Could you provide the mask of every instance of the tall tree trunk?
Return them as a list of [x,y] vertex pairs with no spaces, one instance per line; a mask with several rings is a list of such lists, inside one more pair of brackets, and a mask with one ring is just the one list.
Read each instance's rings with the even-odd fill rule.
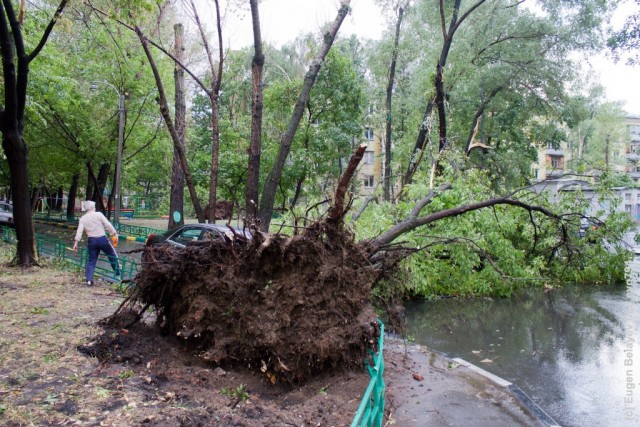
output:
[[[171,229],[184,224],[184,174],[181,167],[179,152],[174,148],[170,196],[169,217],[168,228]],[[180,144],[184,147],[185,138],[186,114],[185,88],[184,71],[179,65],[174,64],[175,96],[175,125]],[[182,23],[174,25],[175,41],[175,56],[182,62],[184,49],[183,42],[183,36],[184,32]]]
[[[115,171],[114,169],[113,176],[111,183],[111,187],[109,192],[109,196],[107,202],[107,208],[105,214],[107,218],[107,219],[111,220],[111,215],[114,211],[115,210],[114,206],[114,202],[116,189],[117,166]],[[121,199],[121,197],[118,198]]]
[[[13,197],[13,212],[17,242],[17,250],[16,259],[19,264],[25,266],[30,266],[37,263],[38,259],[35,243],[34,232],[32,220],[32,210],[30,202],[30,195],[28,189],[28,171],[27,148],[23,141],[16,141],[22,138],[17,134],[13,134],[3,133],[3,146],[7,159],[11,176],[11,190]],[[17,154],[12,148],[14,147],[21,147],[23,151]]]
[[259,185],[261,142],[262,119],[263,113],[263,100],[262,81],[263,67],[265,59],[262,49],[261,35],[258,5],[258,0],[251,0],[252,21],[254,40],[254,55],[252,61],[252,119],[250,143],[248,150],[248,160],[247,179],[245,195],[245,202],[246,216],[249,221],[253,221],[258,216],[259,196]]
[[[438,153],[445,148],[447,141],[446,116],[446,95],[444,87],[444,70],[455,33],[459,27],[473,11],[483,4],[487,0],[479,0],[470,7],[463,15],[459,17],[461,0],[454,0],[452,17],[447,30],[446,24],[444,0],[440,0],[439,3],[441,28],[443,39],[443,45],[436,66],[436,76],[434,84],[436,95],[428,101],[423,118],[422,125],[403,180],[405,185],[410,183],[415,172],[423,156],[425,148],[425,142],[430,141],[430,134],[432,127],[432,121],[431,116],[435,105],[438,113],[439,135]],[[434,154],[434,160],[439,156]]]
[[168,104],[160,75],[148,45],[147,39],[137,26],[135,30],[140,40],[152,70],[159,93],[158,101],[160,106],[160,110],[175,147],[178,152],[185,179],[198,221],[202,223],[206,221],[204,211],[201,206],[200,201],[197,194],[184,149],[179,143],[180,139],[174,126],[169,110]]
[[106,211],[103,197],[110,170],[110,165],[105,162],[100,167],[98,175],[97,180],[91,200],[95,201],[98,209],[99,210],[106,213]]
[[85,189],[85,195],[84,199],[89,201],[93,194],[94,190],[94,186],[95,178],[91,167],[90,164],[87,164],[87,183]]
[[56,191],[56,196],[54,208],[55,211],[60,212],[62,211],[62,207],[64,194],[63,187],[59,185],[57,192]]
[[14,219],[16,236],[18,240],[16,262],[22,266],[27,267],[37,263],[38,259],[35,243],[31,209],[29,203],[29,187],[27,147],[23,139],[24,119],[28,81],[29,63],[37,56],[44,46],[55,24],[58,20],[69,0],[62,0],[53,17],[45,29],[42,37],[32,52],[28,56],[25,49],[20,22],[16,16],[12,2],[4,0],[0,3],[0,54],[2,62],[2,83],[4,87],[4,105],[0,105],[0,133],[2,133],[2,147],[8,161],[14,205]]
[[408,166],[403,179],[403,185],[407,185],[411,183],[413,176],[417,169],[423,157],[427,145],[430,144],[430,138],[433,121],[432,118],[434,104],[434,100],[432,97],[427,104],[422,120],[417,139],[410,157]]
[[215,223],[217,204],[217,184],[219,160],[219,147],[220,143],[219,132],[220,134],[219,127],[220,118],[219,111],[219,98],[217,93],[213,93],[210,98],[210,100],[212,111],[212,152],[210,172],[209,202],[208,205],[208,223]]
[[[212,79],[210,91],[203,87],[208,94],[212,111],[212,124],[211,128],[212,150],[210,173],[209,198],[206,213],[207,219],[209,223],[215,223],[216,215],[217,184],[218,178],[219,152],[220,140],[219,123],[220,117],[219,96],[223,71],[224,55],[220,9],[218,0],[214,0],[216,12],[216,20],[218,48],[219,55],[217,69],[214,63],[213,58],[212,51],[209,44],[196,7],[195,2],[191,0],[191,4],[195,18],[208,59]],[[177,61],[179,64],[183,61]]]
[[31,192],[30,201],[31,210],[36,212],[37,207],[37,203],[39,199],[40,193],[40,187],[41,186],[38,185],[34,186]]
[[386,91],[386,121],[385,144],[384,179],[384,187],[383,196],[385,201],[390,201],[392,198],[391,192],[392,167],[391,169],[392,153],[392,103],[393,91],[398,53],[400,31],[404,10],[402,6],[398,6],[398,18],[395,29],[394,44],[390,66],[387,86]]
[[72,182],[69,191],[67,206],[66,212],[68,221],[75,218],[75,200],[77,196],[77,192],[79,183],[79,174],[75,173],[72,178]]
[[267,177],[261,197],[259,210],[260,228],[264,231],[268,231],[274,207],[276,194],[292,142],[303,114],[310,95],[311,90],[326,56],[331,48],[340,27],[349,10],[350,0],[343,0],[335,20],[323,36],[323,44],[305,76],[302,88],[297,100],[289,123],[280,140],[279,150],[275,161]]

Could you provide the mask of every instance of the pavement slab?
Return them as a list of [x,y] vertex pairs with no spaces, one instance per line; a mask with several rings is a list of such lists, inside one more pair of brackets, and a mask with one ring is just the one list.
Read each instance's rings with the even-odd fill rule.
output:
[[549,419],[539,418],[540,408],[528,406],[512,392],[510,383],[498,377],[484,374],[482,370],[459,359],[450,358],[432,351],[423,346],[407,343],[397,338],[386,338],[385,343],[385,372],[387,408],[390,412],[388,424],[406,427],[431,426],[472,426],[476,427],[546,426],[555,424]]

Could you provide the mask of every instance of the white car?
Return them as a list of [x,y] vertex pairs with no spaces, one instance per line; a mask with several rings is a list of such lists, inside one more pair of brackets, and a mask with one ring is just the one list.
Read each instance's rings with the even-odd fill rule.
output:
[[0,224],[7,224],[13,226],[14,222],[13,215],[13,207],[10,203],[4,202],[0,202]]

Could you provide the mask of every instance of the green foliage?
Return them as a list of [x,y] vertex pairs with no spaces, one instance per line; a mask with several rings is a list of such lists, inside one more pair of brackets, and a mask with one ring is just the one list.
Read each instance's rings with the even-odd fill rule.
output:
[[[389,287],[400,284],[405,294],[426,297],[438,295],[472,296],[485,295],[508,296],[517,288],[525,286],[539,286],[552,283],[618,283],[624,281],[624,263],[630,259],[631,254],[620,241],[633,224],[628,215],[615,210],[616,203],[607,181],[602,187],[598,206],[605,206],[595,214],[606,224],[584,238],[579,234],[580,221],[591,203],[586,195],[579,192],[568,192],[558,203],[552,203],[543,195],[521,191],[515,194],[519,199],[533,205],[538,205],[557,213],[559,220],[517,207],[502,205],[469,212],[462,215],[437,221],[402,236],[403,245],[418,251],[403,261],[398,278],[392,283],[383,283],[374,294],[384,298],[390,291]],[[493,194],[484,173],[470,170],[464,177],[457,180],[452,189],[435,198],[421,215],[437,212],[491,198]],[[374,237],[394,223],[394,218],[404,217],[413,206],[413,200],[396,205],[371,205],[358,221],[356,230],[360,238]],[[414,200],[428,191],[421,184],[414,184],[407,191],[407,199]]]
[[245,388],[245,384],[241,384],[234,389],[226,387],[222,387],[220,394],[230,397],[238,399],[244,401],[249,399],[249,395]]
[[627,17],[622,29],[615,32],[611,35],[607,42],[608,47],[610,48],[616,60],[626,57],[628,65],[634,65],[640,63],[640,0],[635,0],[636,7],[634,12]]

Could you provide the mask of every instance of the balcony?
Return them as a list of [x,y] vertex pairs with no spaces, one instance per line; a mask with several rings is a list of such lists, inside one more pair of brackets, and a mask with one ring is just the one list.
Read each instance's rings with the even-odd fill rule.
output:
[[556,156],[563,156],[565,155],[564,150],[561,149],[547,148],[544,152],[545,155]]

